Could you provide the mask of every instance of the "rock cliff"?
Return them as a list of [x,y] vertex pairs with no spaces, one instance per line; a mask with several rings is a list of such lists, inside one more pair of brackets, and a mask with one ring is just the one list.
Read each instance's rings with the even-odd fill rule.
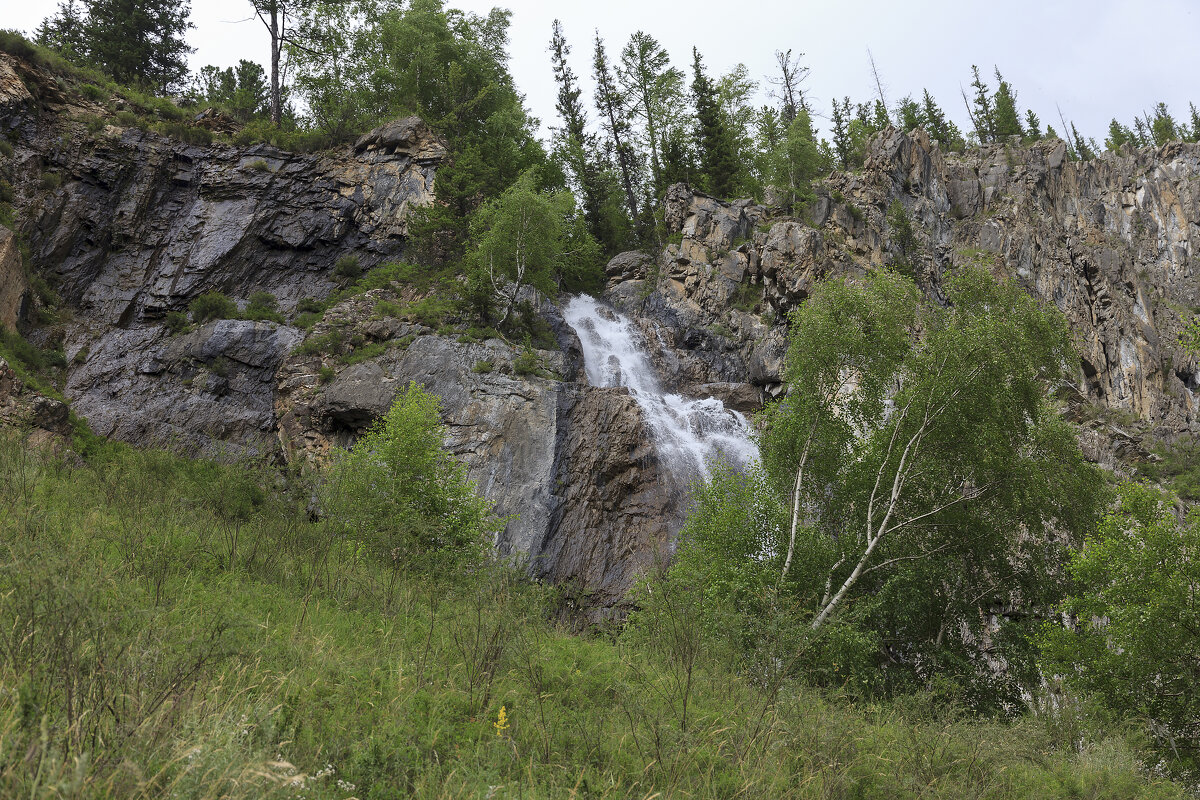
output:
[[[204,452],[269,453],[299,463],[320,463],[378,417],[405,383],[416,380],[441,396],[453,450],[467,460],[471,476],[509,522],[495,545],[549,580],[572,583],[598,608],[613,608],[639,572],[670,552],[686,496],[661,465],[647,424],[628,391],[587,386],[578,341],[553,302],[540,304],[551,333],[534,353],[537,369],[516,367],[525,354],[508,342],[439,329],[418,315],[377,313],[377,307],[418,300],[400,283],[343,299],[308,331],[287,323],[221,319],[172,336],[164,319],[207,291],[222,291],[243,304],[254,292],[272,292],[288,319],[304,297],[326,298],[335,288],[334,263],[351,253],[366,269],[402,254],[409,211],[430,202],[443,145],[413,117],[382,126],[340,153],[305,157],[268,147],[194,146],[143,131],[86,122],[98,109],[65,94],[37,70],[0,54],[0,124],[15,146],[0,168],[12,183],[18,226],[37,274],[52,284],[70,312],[50,327],[31,328],[36,305],[12,237],[0,238],[0,323],[23,325],[34,339],[62,340],[68,361],[65,393],[97,432],[142,444],[171,442]],[[819,280],[890,263],[911,273],[935,300],[949,270],[971,261],[1015,280],[1068,315],[1081,351],[1076,378],[1065,390],[1090,457],[1118,470],[1146,454],[1143,436],[1168,440],[1197,430],[1198,364],[1175,343],[1183,322],[1200,304],[1192,241],[1200,232],[1200,145],[1178,145],[1071,162],[1060,142],[982,147],[962,154],[944,152],[923,134],[889,131],[876,139],[863,171],[828,176],[803,214],[794,217],[749,201],[724,203],[679,185],[670,189],[664,210],[670,241],[659,253],[623,253],[608,263],[605,299],[637,321],[665,388],[750,412],[780,394],[788,315]],[[2,373],[0,401],[9,417],[32,415],[32,398]]]

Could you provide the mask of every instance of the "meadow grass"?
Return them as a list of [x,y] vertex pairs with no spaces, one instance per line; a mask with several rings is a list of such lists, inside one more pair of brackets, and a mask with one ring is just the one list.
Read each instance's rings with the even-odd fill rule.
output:
[[633,630],[575,635],[561,622],[559,595],[499,563],[463,573],[413,570],[389,586],[390,571],[306,513],[310,492],[301,481],[256,464],[226,466],[113,445],[97,448],[87,461],[28,450],[16,436],[0,438],[0,797],[345,798],[738,798],[1166,798],[1183,796],[1177,786],[1147,776],[1128,737],[1070,706],[1051,717],[1004,721],[974,718],[928,697],[870,704],[788,680],[764,689],[704,645],[690,621],[659,613]]

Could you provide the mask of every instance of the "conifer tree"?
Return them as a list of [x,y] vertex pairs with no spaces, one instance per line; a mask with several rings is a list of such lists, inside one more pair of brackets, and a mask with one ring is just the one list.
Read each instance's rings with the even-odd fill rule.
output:
[[553,70],[558,89],[556,108],[564,125],[554,132],[555,149],[567,168],[579,192],[588,231],[608,252],[616,249],[618,233],[611,220],[605,218],[605,194],[600,165],[596,161],[597,148],[595,136],[587,131],[587,115],[581,100],[581,93],[576,77],[567,60],[571,49],[563,34],[561,22],[555,18],[552,25],[551,56]]
[[910,95],[903,98],[896,107],[896,121],[901,130],[907,133],[916,128],[925,126],[925,121],[921,106]]
[[701,57],[697,49],[693,47],[693,78],[692,89],[697,118],[696,135],[703,189],[719,197],[728,198],[734,194],[738,165],[730,135],[722,117],[712,82],[704,72]]
[[1118,152],[1125,144],[1136,145],[1137,143],[1135,133],[1127,126],[1123,125],[1115,118],[1110,121],[1108,135],[1105,141],[1105,146],[1108,151]]
[[993,141],[995,128],[993,103],[989,92],[989,88],[980,75],[979,68],[972,64],[973,80],[971,85],[975,92],[972,102],[967,102],[964,93],[964,99],[979,142],[984,143]]
[[956,125],[948,119],[945,113],[938,105],[927,89],[923,93],[922,108],[927,132],[944,146],[954,148],[961,146],[962,142],[962,137]]
[[81,3],[76,0],[62,0],[53,16],[43,19],[35,33],[34,39],[36,43],[54,50],[60,53],[69,60],[82,61],[86,54],[86,43],[84,37],[84,27],[86,23],[86,13]]
[[1024,137],[1025,133],[1020,121],[1016,104],[1016,93],[1003,77],[997,67],[995,71],[998,87],[992,99],[992,129],[991,134],[994,140],[1002,141],[1012,136]]
[[[641,122],[650,152],[651,186],[653,197],[657,198],[665,188],[663,151],[673,123],[678,121],[675,113],[682,99],[684,77],[682,72],[670,64],[669,54],[655,38],[638,30],[631,37],[621,54],[617,75],[623,93],[629,100],[633,116]],[[672,160],[679,158],[679,143],[676,139],[673,143]]]
[[601,128],[609,138],[611,153],[621,177],[621,182],[630,219],[636,225],[640,219],[636,188],[638,184],[637,155],[633,145],[633,135],[626,98],[610,68],[603,41],[597,32],[595,39],[593,66],[596,84],[595,103],[600,115]]
[[1037,141],[1042,138],[1041,125],[1040,119],[1032,109],[1027,109],[1025,127],[1027,140],[1032,141]]
[[104,70],[120,83],[148,87],[164,94],[181,87],[188,74],[186,56],[193,51],[183,37],[193,25],[189,20],[191,4],[186,0],[86,0],[88,13],[84,31],[88,59]]
[[847,95],[840,103],[835,97],[832,103],[831,126],[832,124],[833,148],[840,168],[846,170],[850,168],[853,150],[853,146],[850,136],[849,125],[851,117],[850,108],[850,99]]

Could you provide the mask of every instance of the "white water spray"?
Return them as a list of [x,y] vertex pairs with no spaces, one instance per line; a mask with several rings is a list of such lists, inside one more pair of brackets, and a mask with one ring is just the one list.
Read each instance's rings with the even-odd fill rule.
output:
[[641,342],[641,337],[631,320],[588,296],[577,296],[564,308],[564,319],[575,331],[581,342],[588,382],[597,387],[626,386],[645,415],[661,457],[676,477],[684,481],[700,476],[709,479],[712,462],[721,458],[740,470],[760,456],[750,436],[749,425],[743,415],[724,406],[718,398],[692,399],[663,392]]

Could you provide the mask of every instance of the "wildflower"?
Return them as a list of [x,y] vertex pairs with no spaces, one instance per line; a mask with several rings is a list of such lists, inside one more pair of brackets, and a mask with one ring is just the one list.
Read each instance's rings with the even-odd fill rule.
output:
[[510,726],[505,705],[502,705],[498,713],[497,721],[494,724],[497,736],[504,736],[506,731]]

